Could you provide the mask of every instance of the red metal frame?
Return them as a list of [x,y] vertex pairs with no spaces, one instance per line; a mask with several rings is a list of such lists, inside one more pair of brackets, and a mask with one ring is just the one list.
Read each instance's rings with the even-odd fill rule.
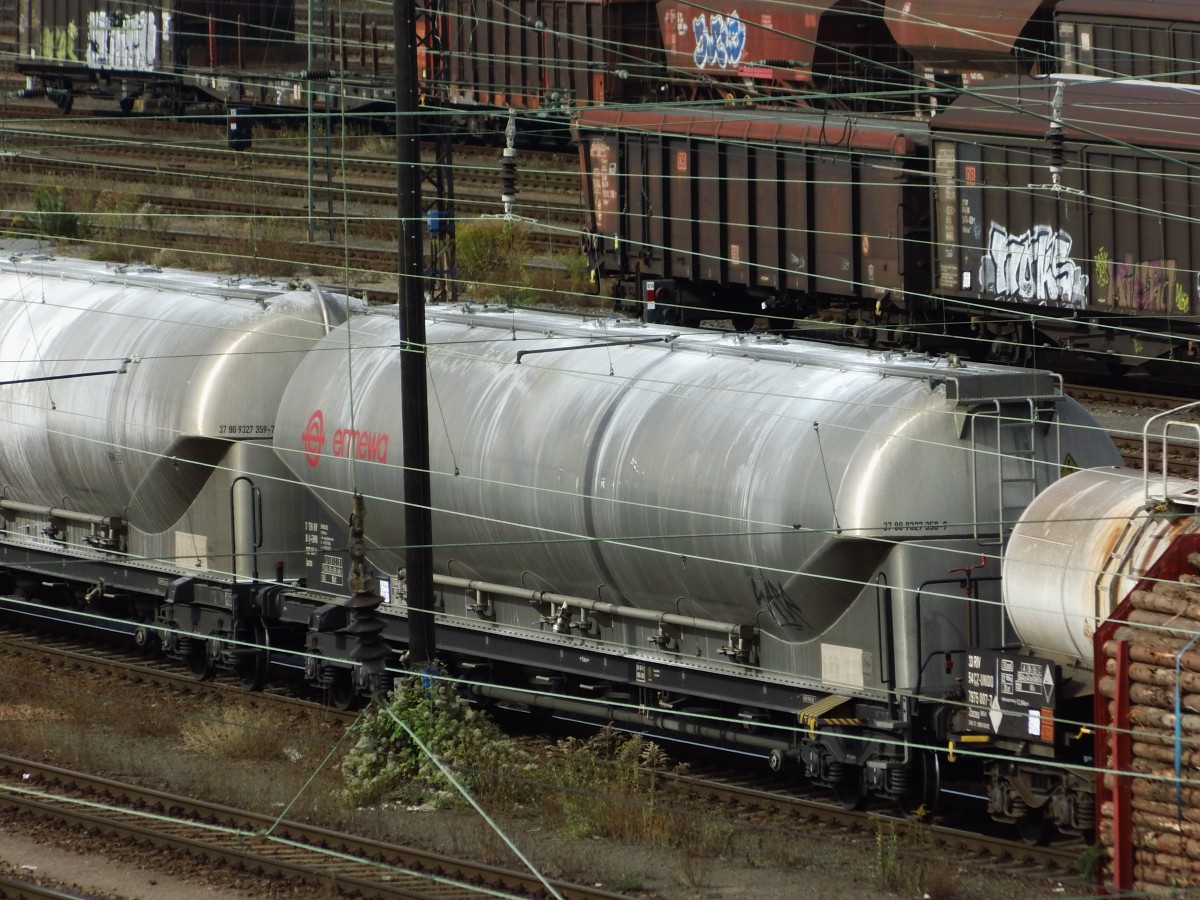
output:
[[[1107,699],[1100,694],[1100,680],[1104,677],[1107,659],[1103,648],[1125,622],[1132,607],[1127,596],[1109,618],[1099,625],[1093,638],[1095,692],[1094,701],[1096,780],[1096,807],[1099,814],[1107,800],[1112,802],[1113,851],[1112,887],[1120,891],[1129,891],[1133,888],[1131,745],[1129,714],[1129,641],[1117,641],[1117,649],[1114,694],[1111,717]],[[1136,586],[1137,590],[1148,589],[1158,580],[1177,580],[1180,574],[1196,570],[1187,560],[1189,554],[1200,550],[1200,534],[1189,533],[1180,536],[1169,546]],[[1103,816],[1098,814],[1096,839],[1099,844]]]

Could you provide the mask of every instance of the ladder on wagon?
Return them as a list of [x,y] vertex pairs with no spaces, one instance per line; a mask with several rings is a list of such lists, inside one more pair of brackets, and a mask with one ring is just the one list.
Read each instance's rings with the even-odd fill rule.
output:
[[[971,428],[974,495],[973,505],[975,536],[981,545],[1000,545],[1013,527],[1021,514],[1038,492],[1038,466],[1056,465],[1061,456],[1061,432],[1054,402],[1028,397],[1008,400],[993,400],[974,411]],[[1042,484],[1052,480],[1043,473]]]

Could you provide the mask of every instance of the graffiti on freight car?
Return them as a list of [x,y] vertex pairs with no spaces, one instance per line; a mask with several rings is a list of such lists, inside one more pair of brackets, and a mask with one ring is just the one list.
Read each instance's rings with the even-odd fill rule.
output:
[[1109,271],[1109,255],[1106,248],[1101,247],[1094,256],[1094,261],[1096,282],[1097,288],[1103,288],[1108,286],[1110,282]]
[[1067,308],[1084,308],[1087,304],[1086,293],[1088,277],[1070,255],[1073,239],[1067,232],[1040,225],[1018,235],[1012,235],[1002,226],[993,221],[979,274],[981,290],[993,292],[999,299],[1009,299]]
[[58,60],[80,62],[76,49],[79,35],[78,26],[73,22],[63,27],[43,27],[41,35],[41,52],[44,58]]
[[1105,256],[1105,281],[1097,283],[1108,288],[1107,294],[1099,299],[1115,308],[1157,313],[1172,313],[1185,314],[1190,312],[1191,299],[1185,286],[1176,279],[1176,261],[1172,259],[1162,259],[1134,262],[1132,253],[1126,252],[1120,261],[1109,264],[1106,251]]
[[139,71],[150,71],[156,66],[158,48],[158,30],[156,14],[146,11],[130,14],[115,11],[90,11],[88,19],[87,60],[92,67]]
[[799,603],[790,596],[782,583],[767,577],[761,573],[747,570],[750,580],[752,593],[759,609],[768,612],[772,619],[782,627],[791,630],[796,634],[812,635],[819,631],[806,618]]
[[703,13],[695,17],[692,22],[696,44],[692,59],[698,68],[714,66],[725,68],[740,62],[746,45],[746,30],[736,10],[727,17],[713,12],[710,19]]

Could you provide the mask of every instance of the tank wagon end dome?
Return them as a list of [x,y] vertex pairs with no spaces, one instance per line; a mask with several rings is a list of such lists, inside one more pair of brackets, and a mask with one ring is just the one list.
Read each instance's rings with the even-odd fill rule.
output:
[[[1097,626],[1135,586],[1136,579],[1122,573],[1146,571],[1180,531],[1195,529],[1192,516],[1154,516],[1155,502],[1148,500],[1143,472],[1114,466],[1078,471],[1053,484],[1032,501],[1014,529],[1003,561],[1003,601],[1010,619],[1024,645],[1039,653],[1051,653],[1077,660],[1089,669],[1093,659],[1092,636]],[[1169,479],[1168,490],[1184,489],[1184,481]]]

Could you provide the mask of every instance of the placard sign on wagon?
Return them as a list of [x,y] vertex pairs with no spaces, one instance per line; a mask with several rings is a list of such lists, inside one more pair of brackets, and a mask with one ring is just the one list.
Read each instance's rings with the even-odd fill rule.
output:
[[970,730],[1001,737],[1050,742],[1054,740],[1054,710],[1056,690],[1056,667],[1053,662],[1033,657],[1008,656],[984,651],[969,651],[967,655],[966,695]]

